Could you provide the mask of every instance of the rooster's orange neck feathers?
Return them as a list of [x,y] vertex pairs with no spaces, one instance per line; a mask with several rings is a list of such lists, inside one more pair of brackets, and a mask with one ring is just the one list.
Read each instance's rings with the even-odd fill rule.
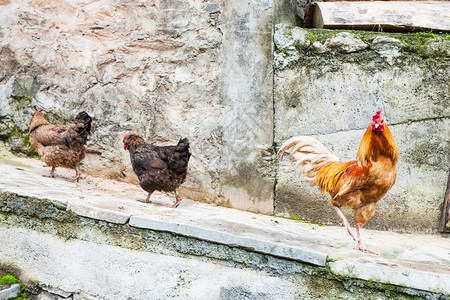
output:
[[385,123],[382,132],[372,131],[373,123],[367,129],[361,141],[357,154],[357,161],[361,166],[365,166],[370,163],[378,161],[379,158],[383,156],[391,159],[392,163],[395,165],[398,159],[398,150],[394,139],[387,125]]

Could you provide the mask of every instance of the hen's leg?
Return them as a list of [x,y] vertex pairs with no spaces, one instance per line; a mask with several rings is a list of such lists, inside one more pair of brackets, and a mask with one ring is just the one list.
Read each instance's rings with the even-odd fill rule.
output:
[[79,168],[79,163],[75,163],[76,176],[75,176],[74,180],[78,182],[81,177],[81,174]]
[[356,227],[358,242],[357,246],[355,246],[355,250],[356,249],[360,250],[364,252],[368,252],[373,254],[378,255],[378,253],[372,250],[366,248],[362,245],[362,241],[360,235],[360,230],[361,226],[359,222],[356,223]]
[[142,200],[138,199],[137,201],[146,203],[149,204],[147,203],[151,203],[153,202],[149,200],[153,192],[154,191],[152,191],[148,193],[146,200]]
[[49,177],[54,178],[55,177],[54,172],[55,174],[55,169],[57,168],[53,167],[52,168],[49,175],[42,175],[45,177]]
[[341,210],[337,206],[333,206],[335,209],[338,215],[342,221],[344,226],[346,229],[348,234],[352,237],[355,242],[356,240],[354,236],[351,232],[350,230],[350,226],[347,220]]
[[182,199],[181,195],[179,193],[178,188],[175,189],[175,194],[176,200],[174,204],[169,207],[175,208],[178,207]]

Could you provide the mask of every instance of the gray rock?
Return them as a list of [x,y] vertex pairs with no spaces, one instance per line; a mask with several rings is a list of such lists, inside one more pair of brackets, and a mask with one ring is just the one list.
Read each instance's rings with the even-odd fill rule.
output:
[[397,39],[383,36],[377,36],[372,42],[370,46],[371,49],[376,51],[394,49],[400,49],[404,46],[402,42]]
[[274,41],[276,48],[274,55],[274,63],[276,68],[282,69],[286,67],[291,63],[297,61],[300,57],[299,49],[310,47],[311,38],[308,32],[300,27],[296,27],[288,26],[281,23],[276,25],[275,24]]
[[448,39],[434,38],[435,39],[430,39],[425,42],[425,47],[424,52],[425,56],[429,57],[433,55],[438,57],[441,56],[449,57],[450,55],[450,42]]
[[0,290],[0,300],[6,300],[13,299],[20,296],[21,295],[20,286],[19,284],[12,284],[10,287],[2,290]]
[[357,52],[365,49],[369,46],[361,40],[357,38],[352,34],[347,32],[341,32],[335,36],[328,39],[325,43],[326,47],[337,51],[341,53],[348,53]]
[[323,53],[327,52],[327,48],[321,43],[318,41],[317,41],[313,43],[311,47],[313,53],[319,54],[323,54]]
[[383,57],[386,58],[387,62],[392,65],[394,63],[393,58],[401,56],[401,50],[404,46],[402,42],[396,39],[382,36],[380,36],[375,38],[372,42],[370,46],[370,49],[374,50]]
[[293,49],[293,47],[305,48],[310,46],[311,40],[310,34],[305,30],[299,27],[294,27],[285,25],[285,24],[275,24],[274,40],[275,46],[276,44],[277,49]]

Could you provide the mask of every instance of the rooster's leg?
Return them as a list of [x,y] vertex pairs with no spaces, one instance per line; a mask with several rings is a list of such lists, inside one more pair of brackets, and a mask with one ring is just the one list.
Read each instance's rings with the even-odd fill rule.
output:
[[57,168],[53,167],[52,168],[49,175],[42,175],[45,177],[49,177],[54,178],[55,177],[54,172],[55,174],[55,169]]
[[356,249],[360,250],[364,252],[368,252],[373,254],[378,255],[378,253],[372,250],[365,248],[362,244],[362,242],[360,234],[360,230],[361,226],[359,222],[356,223],[356,227],[358,242],[357,246],[355,246],[355,250]]
[[181,195],[179,193],[178,188],[175,189],[175,194],[176,200],[174,204],[169,207],[175,208],[178,207],[182,199]]
[[333,206],[335,209],[338,215],[342,221],[344,226],[346,229],[348,234],[356,241],[356,240],[354,236],[351,232],[350,230],[350,226],[347,220],[341,210],[337,206]]

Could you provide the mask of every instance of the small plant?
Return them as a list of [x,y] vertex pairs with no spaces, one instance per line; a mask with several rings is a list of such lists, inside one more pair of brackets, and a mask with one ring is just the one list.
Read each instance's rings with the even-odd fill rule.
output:
[[311,43],[313,43],[317,41],[317,37],[310,31],[308,31],[309,34],[311,38]]
[[289,217],[291,218],[289,219],[294,220],[300,220],[300,218],[294,215]]
[[0,278],[0,284],[10,284],[21,283],[20,280],[19,280],[9,273],[4,276]]

